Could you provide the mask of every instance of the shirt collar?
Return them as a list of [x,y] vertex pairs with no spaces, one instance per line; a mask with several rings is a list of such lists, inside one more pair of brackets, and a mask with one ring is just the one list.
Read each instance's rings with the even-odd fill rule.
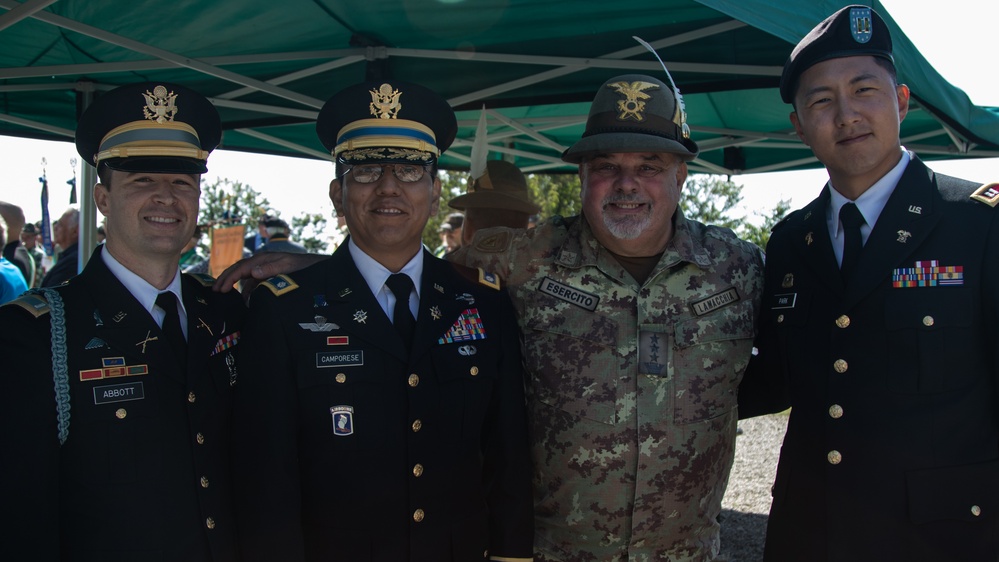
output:
[[[161,290],[152,285],[135,273],[128,269],[114,258],[105,246],[101,252],[101,258],[110,271],[143,307],[152,315],[156,299]],[[182,296],[182,286],[179,267],[172,281],[164,290],[174,293],[181,308],[186,315],[186,310]]]
[[[872,230],[911,159],[910,153],[903,148],[900,160],[894,167],[860,196],[854,202],[864,218],[867,226]],[[828,221],[832,238],[838,238],[842,233],[842,229],[838,219],[840,210],[843,206],[851,201],[834,188],[830,181],[830,201]]]
[[[374,295],[378,295],[382,291],[386,281],[393,272],[390,271],[358,247],[351,238],[348,243],[348,249],[356,267]],[[418,299],[420,295],[420,282],[422,278],[423,264],[423,254],[421,245],[421,250],[399,271],[406,274],[412,279]]]

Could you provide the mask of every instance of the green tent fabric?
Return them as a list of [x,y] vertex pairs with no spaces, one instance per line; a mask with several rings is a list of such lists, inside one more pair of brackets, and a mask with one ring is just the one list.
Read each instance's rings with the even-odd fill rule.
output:
[[[669,68],[684,97],[693,137],[703,149],[691,171],[732,174],[818,167],[809,150],[796,139],[777,91],[781,68],[796,41],[844,2],[780,0],[634,0],[629,3],[549,0],[289,0],[106,2],[89,0],[0,0],[0,91],[0,134],[71,141],[78,112],[93,96],[121,84],[142,80],[180,82],[208,95],[220,110],[224,128],[223,149],[327,159],[315,135],[313,121],[323,101],[343,86],[366,79],[398,79],[422,83],[444,95],[456,109],[460,127],[458,139],[441,163],[446,168],[466,170],[480,112],[487,113],[490,158],[506,157],[528,172],[572,172],[558,156],[582,134],[589,102],[600,85],[613,75],[638,72],[664,77],[656,58],[631,37],[638,36],[653,44]],[[913,106],[902,127],[903,143],[926,159],[999,156],[999,110],[973,106],[965,94],[945,81],[922,57],[877,1],[871,3],[892,27],[900,79],[913,89]]]

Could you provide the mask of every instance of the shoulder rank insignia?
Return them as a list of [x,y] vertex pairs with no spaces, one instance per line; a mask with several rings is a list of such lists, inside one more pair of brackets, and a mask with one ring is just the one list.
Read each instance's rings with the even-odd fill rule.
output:
[[292,291],[299,287],[291,278],[286,275],[279,275],[262,282],[260,285],[270,290],[276,297]]
[[488,272],[479,267],[479,283],[494,289],[499,290],[500,288],[500,279],[498,275],[494,273]]
[[215,279],[211,275],[202,273],[189,273],[185,274],[192,277],[196,280],[202,285],[206,287],[210,287],[214,285]]
[[2,306],[14,305],[19,306],[27,311],[37,318],[50,312],[50,308],[48,302],[42,295],[34,294],[27,294],[6,303]]
[[999,202],[999,183],[989,183],[981,186],[970,195],[970,198],[984,203],[992,207],[996,207]]
[[488,253],[497,253],[506,251],[512,238],[510,230],[504,230],[494,234],[490,234],[477,241],[474,247],[476,250]]

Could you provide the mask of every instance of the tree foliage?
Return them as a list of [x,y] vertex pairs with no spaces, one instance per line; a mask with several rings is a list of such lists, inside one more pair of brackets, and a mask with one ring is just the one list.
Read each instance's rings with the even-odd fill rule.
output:
[[[269,200],[247,184],[225,178],[202,186],[202,191],[199,218],[199,224],[205,227],[245,225],[247,235],[256,231],[258,218],[271,210]],[[324,233],[327,223],[326,217],[320,214],[303,213],[289,220],[290,231],[289,238],[304,245],[310,252],[327,253],[329,242]],[[208,237],[203,237],[201,243],[202,249],[207,251]]]
[[755,211],[751,214],[757,218],[757,224],[744,215],[736,215],[735,211],[742,201],[741,186],[721,176],[694,174],[688,177],[681,196],[680,207],[686,217],[708,224],[723,226],[731,229],[741,238],[755,244],[761,248],[765,248],[773,226],[783,218],[790,209],[790,202],[786,200],[779,201],[776,207],[768,212]]

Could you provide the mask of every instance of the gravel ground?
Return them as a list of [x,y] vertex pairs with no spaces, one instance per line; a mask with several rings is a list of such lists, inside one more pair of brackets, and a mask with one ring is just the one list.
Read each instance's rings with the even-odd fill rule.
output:
[[775,414],[743,420],[738,424],[743,433],[737,437],[735,461],[723,502],[721,520],[721,556],[717,562],[759,562],[762,557],[767,518],[771,502],[770,489],[775,475],[781,442],[786,428],[787,414]]

